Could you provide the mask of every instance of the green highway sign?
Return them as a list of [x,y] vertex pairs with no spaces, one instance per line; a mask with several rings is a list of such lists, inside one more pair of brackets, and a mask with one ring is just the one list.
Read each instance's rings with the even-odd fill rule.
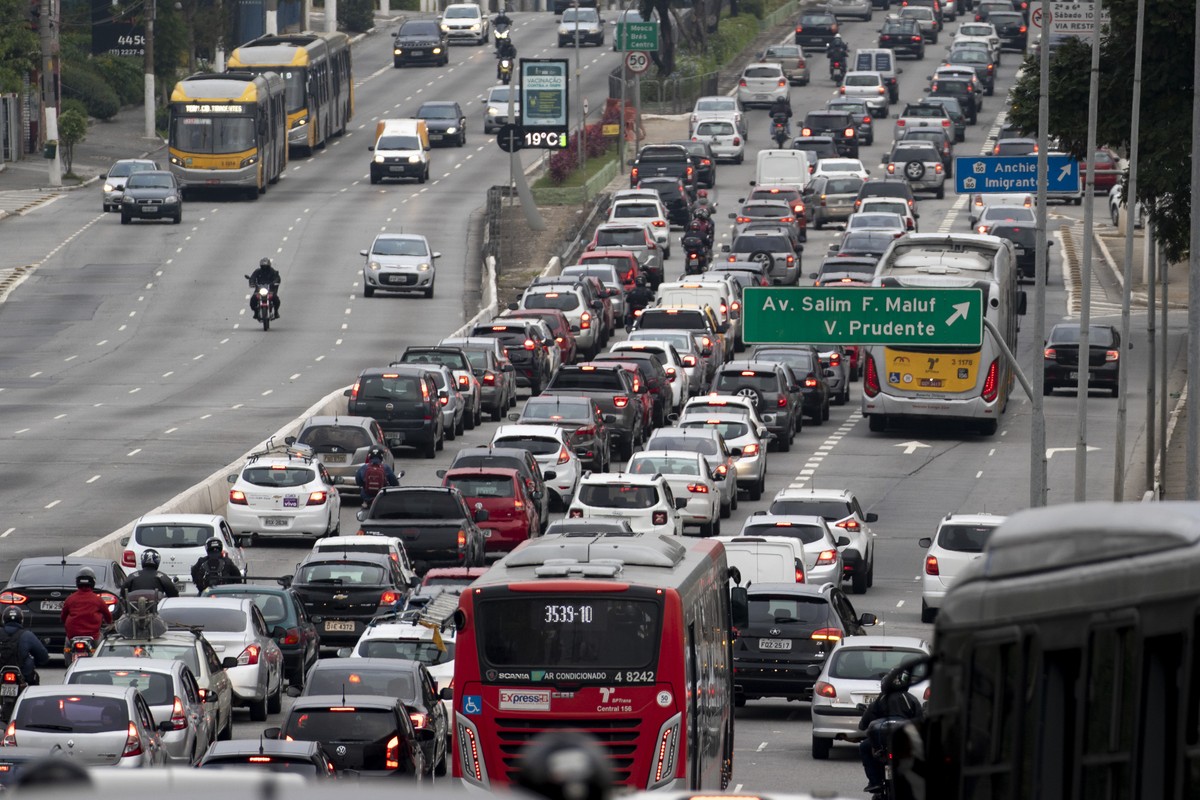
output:
[[745,343],[820,343],[907,346],[949,346],[976,347],[982,344],[983,293],[979,288],[775,287],[747,287],[743,294],[743,322]]
[[657,22],[619,22],[616,27],[616,50],[621,51],[636,51],[657,52],[659,48],[659,31]]

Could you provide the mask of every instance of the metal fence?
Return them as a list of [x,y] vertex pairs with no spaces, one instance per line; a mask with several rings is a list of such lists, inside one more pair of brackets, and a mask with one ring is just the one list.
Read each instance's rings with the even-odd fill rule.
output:
[[[665,78],[641,78],[640,83],[642,113],[675,114],[690,111],[698,97],[717,94],[719,73],[712,72],[694,76],[669,76]],[[621,85],[621,69],[617,68],[609,74],[609,97],[618,99],[622,96]],[[626,90],[627,101],[633,103],[637,95],[637,79],[629,78]]]
[[800,8],[800,4],[799,0],[790,0],[774,11],[764,15],[759,21],[759,27],[760,31],[768,30],[782,24],[798,13]]

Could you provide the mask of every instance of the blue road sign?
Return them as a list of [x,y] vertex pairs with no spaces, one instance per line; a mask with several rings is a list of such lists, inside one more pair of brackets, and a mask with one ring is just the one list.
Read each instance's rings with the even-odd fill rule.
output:
[[[955,165],[956,193],[961,194],[988,193],[1037,192],[1037,155],[1020,156],[989,156],[957,157]],[[1049,154],[1048,159],[1047,190],[1056,193],[1069,193],[1078,192],[1080,188],[1079,164],[1071,156],[1063,154]]]

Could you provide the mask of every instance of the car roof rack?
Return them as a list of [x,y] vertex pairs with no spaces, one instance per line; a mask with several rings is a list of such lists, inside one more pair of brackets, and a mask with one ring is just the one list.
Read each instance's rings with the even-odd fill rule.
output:
[[315,457],[315,451],[311,446],[295,442],[282,444],[277,443],[274,436],[266,440],[262,449],[250,455],[247,460],[247,464],[253,464],[262,458],[279,457],[285,457],[289,460],[299,460],[306,464],[311,464]]

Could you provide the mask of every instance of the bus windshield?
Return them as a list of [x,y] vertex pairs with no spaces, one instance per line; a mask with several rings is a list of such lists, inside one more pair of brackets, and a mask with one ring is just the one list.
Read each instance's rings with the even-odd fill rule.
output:
[[232,117],[210,116],[178,116],[173,118],[170,140],[172,147],[187,153],[214,154],[228,154],[246,152],[256,147],[253,118],[243,116]]
[[284,80],[286,110],[289,114],[306,109],[306,75],[304,70],[287,70],[279,73]]
[[[486,599],[479,603],[475,628],[481,659],[489,666],[517,668],[651,669],[655,667],[660,644],[661,604],[652,600],[637,600],[607,596],[539,595],[528,597]],[[542,634],[535,637],[527,635],[530,630],[539,630]]]

